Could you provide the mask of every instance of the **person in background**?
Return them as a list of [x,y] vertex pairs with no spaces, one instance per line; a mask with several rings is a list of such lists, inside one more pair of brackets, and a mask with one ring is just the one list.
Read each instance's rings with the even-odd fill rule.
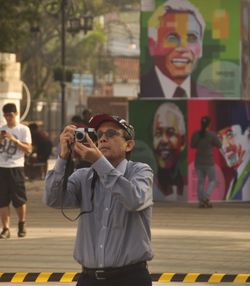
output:
[[[200,123],[200,130],[196,131],[192,134],[191,141],[191,147],[196,149],[195,163],[195,167],[198,179],[197,192],[199,203],[199,208],[211,208],[212,206],[210,201],[210,197],[216,182],[214,157],[213,150],[214,147],[221,148],[221,143],[215,132],[209,131],[209,127],[211,120],[209,116],[202,116]],[[205,180],[208,176],[208,184],[205,190]]]
[[88,123],[84,123],[80,115],[76,115],[72,116],[71,120],[71,124],[75,125],[77,128],[82,127],[84,128],[88,126]]
[[54,169],[48,172],[45,183],[45,201],[48,206],[55,208],[61,207],[64,171],[67,159],[70,153],[69,145],[85,160],[91,162],[91,167],[76,170],[68,179],[63,202],[64,207],[73,207],[81,209],[74,254],[74,258],[82,265],[83,271],[80,275],[76,286],[129,286],[151,286],[152,282],[147,267],[147,261],[152,259],[150,223],[151,222],[153,173],[151,168],[145,163],[134,162],[129,160],[130,153],[133,149],[135,144],[135,135],[134,128],[123,119],[118,117],[105,114],[100,114],[93,117],[89,122],[89,126],[97,131],[97,146],[88,135],[86,144],[75,141],[75,126],[71,125],[65,127],[60,136],[60,155],[57,160]]
[[89,121],[91,119],[92,115],[92,110],[90,109],[84,109],[82,113],[82,123],[86,124],[88,127]]
[[17,118],[18,114],[16,106],[14,103],[7,103],[2,107],[3,115],[7,124],[1,127],[0,140],[0,213],[2,225],[2,231],[0,234],[0,239],[6,239],[10,238],[10,203],[12,202],[14,208],[15,208],[18,218],[18,231],[17,233],[18,237],[26,237],[26,204],[27,200],[24,175],[24,155],[32,150],[30,129],[28,127],[22,124],[18,123]]
[[35,123],[30,123],[29,126],[31,132],[32,140],[33,151],[32,151],[36,156],[36,163],[43,163],[41,171],[42,175],[40,176],[43,178],[47,172],[48,166],[48,160],[51,154],[53,145],[51,141],[47,132],[43,130],[40,130],[39,126]]
[[184,185],[184,180],[180,170],[180,157],[186,145],[186,129],[185,125],[184,116],[182,112],[176,104],[168,102],[160,105],[157,109],[154,116],[153,127],[153,146],[154,152],[158,167],[157,176],[157,183],[161,192],[166,196],[172,195],[174,191],[172,187],[177,186],[177,194],[182,197],[183,193]]

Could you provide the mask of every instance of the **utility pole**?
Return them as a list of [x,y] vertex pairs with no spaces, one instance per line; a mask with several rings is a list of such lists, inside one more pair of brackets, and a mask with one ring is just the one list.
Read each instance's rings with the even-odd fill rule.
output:
[[65,9],[67,4],[67,0],[61,0],[61,67],[62,65],[61,70],[62,71],[61,78],[61,83],[60,81],[61,89],[61,131],[64,127],[65,121],[65,89],[66,85],[65,66],[65,39],[66,35],[65,24]]

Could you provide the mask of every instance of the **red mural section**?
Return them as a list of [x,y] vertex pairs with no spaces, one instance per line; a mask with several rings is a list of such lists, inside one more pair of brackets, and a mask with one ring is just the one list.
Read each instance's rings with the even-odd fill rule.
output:
[[[214,148],[214,154],[216,177],[216,183],[212,192],[211,199],[215,201],[228,200],[237,200],[250,201],[250,112],[250,101],[231,100],[227,101],[219,100],[201,100],[203,101],[192,100],[188,101],[188,142],[191,142],[191,137],[194,131],[200,129],[200,120],[202,116],[208,115],[211,119],[210,129],[216,133],[222,144],[220,150]],[[195,155],[196,150],[191,148],[189,143],[188,158],[188,201],[197,201],[197,177],[194,165]]]
[[[216,122],[216,115],[215,102],[210,100],[205,100],[199,101],[191,100],[188,104],[188,142],[191,142],[191,137],[193,133],[200,128],[200,119],[204,116],[208,115],[212,119],[210,125],[210,130],[217,131]],[[218,149],[215,149],[214,152],[215,168],[216,176],[216,182],[211,196],[211,200],[224,200],[226,196],[226,190],[227,188],[225,180],[222,166],[226,164],[222,161],[224,161],[220,154]],[[188,154],[188,201],[197,201],[197,177],[194,165],[195,156],[196,150],[189,147]],[[204,185],[207,185],[207,179]]]

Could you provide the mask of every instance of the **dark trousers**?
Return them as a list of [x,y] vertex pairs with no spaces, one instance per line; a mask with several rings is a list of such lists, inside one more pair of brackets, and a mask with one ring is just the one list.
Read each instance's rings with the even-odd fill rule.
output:
[[144,268],[146,269],[140,268],[142,269],[129,269],[129,270],[118,275],[113,276],[103,280],[98,280],[94,275],[90,275],[87,273],[81,273],[76,286],[152,286],[152,281],[149,273],[146,267]]

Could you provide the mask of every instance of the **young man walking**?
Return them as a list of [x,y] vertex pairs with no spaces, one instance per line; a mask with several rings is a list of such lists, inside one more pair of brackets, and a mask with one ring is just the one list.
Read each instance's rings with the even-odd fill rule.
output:
[[0,234],[0,239],[5,239],[10,238],[10,202],[16,210],[18,218],[18,237],[24,237],[26,234],[25,222],[26,218],[26,203],[27,199],[26,194],[24,176],[24,155],[32,150],[30,129],[28,127],[22,124],[18,123],[17,118],[18,115],[16,105],[12,103],[7,103],[2,107],[3,115],[7,124],[0,128],[0,187],[0,213],[2,224],[2,231]]

